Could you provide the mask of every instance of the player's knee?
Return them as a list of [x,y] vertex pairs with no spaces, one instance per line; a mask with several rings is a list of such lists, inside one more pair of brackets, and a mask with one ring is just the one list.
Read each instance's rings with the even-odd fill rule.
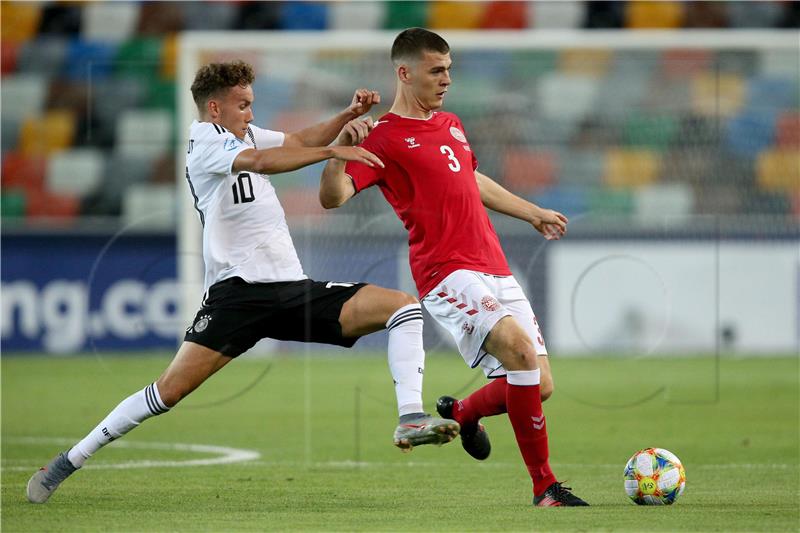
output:
[[509,335],[501,341],[501,349],[506,353],[506,357],[512,359],[512,365],[514,370],[532,370],[538,368],[536,352],[532,342],[525,334],[515,334]]
[[397,309],[404,307],[408,305],[419,304],[419,300],[414,296],[408,293],[401,291],[394,291]]

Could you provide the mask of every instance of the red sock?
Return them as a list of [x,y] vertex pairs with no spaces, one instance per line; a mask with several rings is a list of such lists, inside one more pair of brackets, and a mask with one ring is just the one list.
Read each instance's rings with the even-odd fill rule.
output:
[[507,381],[505,376],[493,379],[488,383],[464,399],[457,402],[453,410],[453,418],[462,425],[468,425],[477,423],[483,417],[506,413],[506,393]]
[[[539,385],[520,385],[509,383],[507,387],[506,405],[508,409],[508,413],[522,456],[533,482],[534,494],[539,497],[556,479],[549,465],[548,439],[541,401]],[[513,377],[512,381],[516,382],[520,378]]]

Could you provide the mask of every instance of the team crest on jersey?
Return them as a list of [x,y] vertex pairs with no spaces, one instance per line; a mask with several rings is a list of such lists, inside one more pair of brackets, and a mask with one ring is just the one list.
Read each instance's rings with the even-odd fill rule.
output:
[[226,139],[224,143],[224,149],[227,151],[232,151],[238,148],[242,143],[243,142],[238,139],[233,138],[235,139]]
[[194,324],[192,329],[197,333],[200,333],[207,329],[209,322],[212,317],[208,315],[202,315],[198,321]]
[[467,142],[466,138],[463,132],[454,126],[450,128],[450,132],[453,137],[457,140],[463,143]]
[[486,311],[491,312],[498,310],[500,306],[499,302],[491,295],[485,295],[481,300],[481,305]]
[[410,137],[404,139],[408,144],[408,148],[415,148],[421,146],[420,144],[416,143],[415,138],[416,137]]

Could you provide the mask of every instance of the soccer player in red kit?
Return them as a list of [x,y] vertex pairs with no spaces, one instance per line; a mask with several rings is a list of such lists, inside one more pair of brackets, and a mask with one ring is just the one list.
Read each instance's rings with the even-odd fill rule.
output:
[[552,393],[552,379],[544,341],[529,302],[511,272],[485,207],[528,222],[548,239],[559,239],[566,231],[567,217],[555,211],[541,208],[513,194],[477,170],[477,160],[468,143],[462,123],[455,114],[439,111],[451,83],[449,45],[438,35],[419,27],[400,32],[393,45],[391,56],[397,77],[397,92],[391,111],[374,123],[358,120],[347,123],[339,138],[339,144],[357,144],[381,158],[386,168],[373,168],[353,162],[329,161],[321,179],[320,200],[325,208],[338,207],[365,188],[378,185],[409,233],[411,270],[421,298],[430,314],[452,334],[465,361],[473,368],[480,366],[491,382],[461,401],[447,396],[440,398],[436,409],[461,423],[462,446],[476,459],[486,459],[491,448],[480,417],[508,413],[523,458],[533,482],[534,504],[540,506],[588,506],[559,482],[549,466],[548,438],[541,400]]

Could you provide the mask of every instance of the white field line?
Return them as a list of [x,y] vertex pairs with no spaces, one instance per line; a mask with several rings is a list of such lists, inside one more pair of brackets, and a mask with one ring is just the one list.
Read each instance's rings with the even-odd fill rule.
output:
[[[260,461],[260,454],[255,451],[218,446],[194,444],[147,442],[126,441],[113,442],[110,446],[131,449],[146,449],[217,454],[217,457],[202,459],[190,459],[177,461],[161,460],[147,460],[112,463],[89,463],[83,468],[94,469],[120,469],[199,466],[208,466],[246,462],[250,465],[260,467],[331,468],[349,469],[360,468],[428,468],[443,467],[450,468],[450,465],[437,461],[373,462],[366,461],[358,462],[348,460],[340,461],[309,462],[297,461]],[[691,470],[743,469],[752,470],[797,470],[800,465],[791,463],[728,463],[726,464],[707,464],[691,465]],[[68,446],[75,443],[77,439],[58,438],[20,437],[4,439],[6,443],[16,444]],[[624,464],[599,464],[553,463],[553,467],[595,470],[623,470]],[[27,471],[41,466],[41,464],[18,460],[14,461],[4,460],[3,471]],[[474,464],[479,468],[490,469],[520,469],[522,464],[509,462],[487,462]]]
[[[146,468],[207,466],[220,465],[252,461],[261,458],[260,452],[221,446],[179,443],[141,442],[125,440],[112,443],[108,446],[120,448],[161,450],[209,454],[215,454],[216,457],[199,459],[175,460],[151,460],[131,461],[112,463],[88,463],[83,467],[89,469],[123,469]],[[74,444],[79,439],[61,438],[18,437],[4,438],[4,443],[36,445],[49,445],[68,446]],[[42,465],[30,465],[24,466],[4,466],[1,470],[10,471],[28,470]]]

